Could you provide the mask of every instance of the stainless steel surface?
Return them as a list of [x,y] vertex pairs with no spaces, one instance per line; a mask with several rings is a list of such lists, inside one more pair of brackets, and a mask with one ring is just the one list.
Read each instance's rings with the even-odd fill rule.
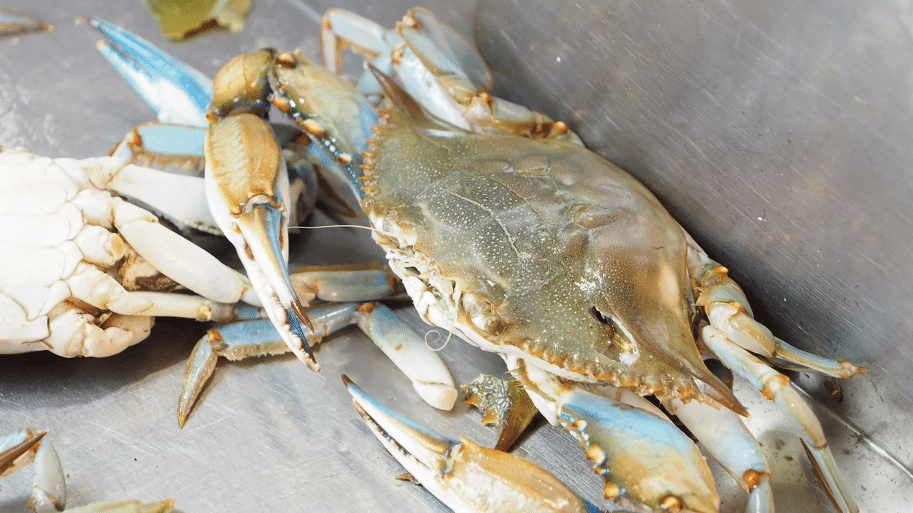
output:
[[[733,270],[778,333],[804,347],[865,362],[872,372],[845,385],[844,404],[819,411],[829,438],[865,512],[913,510],[910,475],[875,452],[865,438],[836,419],[848,419],[910,468],[911,375],[910,266],[910,175],[911,103],[910,12],[891,15],[890,6],[858,3],[849,14],[832,7],[796,6],[785,2],[670,5],[664,8],[622,3],[560,7],[560,3],[489,1],[473,19],[474,0],[426,2],[446,22],[477,39],[498,71],[499,92],[571,122],[587,142],[643,179],[708,250]],[[186,355],[206,327],[190,322],[159,322],[154,337],[120,355],[102,360],[64,360],[43,355],[0,359],[0,431],[26,426],[48,428],[67,472],[71,505],[107,499],[174,497],[182,511],[447,511],[423,490],[391,479],[402,471],[363,426],[338,378],[344,372],[387,404],[444,433],[492,444],[494,436],[465,405],[443,415],[422,404],[406,381],[360,333],[350,330],[317,349],[324,370],[316,375],[291,357],[222,365],[184,430],[177,429],[175,409]],[[212,33],[182,44],[163,42],[140,3],[39,0],[10,5],[54,22],[56,31],[0,40],[0,146],[26,145],[38,154],[84,157],[103,154],[135,124],[152,119],[152,115],[94,50],[95,33],[71,22],[78,15],[97,15],[148,38],[211,76],[232,55],[262,46],[299,47],[316,60],[319,17],[329,7],[347,7],[389,26],[414,2],[387,0],[370,4],[257,0],[243,34]],[[755,394],[740,387],[736,392],[754,412],[750,422],[772,460],[778,511],[831,512],[785,419]],[[519,452],[549,468],[586,497],[597,500],[602,489],[568,436],[544,425],[524,441]],[[380,254],[361,229],[304,233],[293,250],[301,263],[365,261]],[[460,384],[481,372],[502,373],[500,361],[455,339],[441,352]],[[23,511],[31,477],[25,471],[0,482],[0,511]],[[726,512],[740,512],[745,502],[733,481],[717,472]],[[428,330],[409,308],[400,311],[418,330]]]

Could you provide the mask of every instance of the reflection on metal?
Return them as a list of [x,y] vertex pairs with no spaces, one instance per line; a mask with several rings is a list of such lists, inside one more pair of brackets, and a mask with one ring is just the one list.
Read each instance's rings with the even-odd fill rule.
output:
[[218,27],[223,27],[233,32],[239,32],[243,29],[246,16],[251,6],[251,0],[143,0],[147,7],[159,23],[161,32],[164,37],[175,40],[183,40]]

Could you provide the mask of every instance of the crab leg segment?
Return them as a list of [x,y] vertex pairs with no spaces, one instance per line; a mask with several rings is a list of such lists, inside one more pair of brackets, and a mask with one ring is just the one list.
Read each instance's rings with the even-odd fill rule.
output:
[[[388,308],[380,303],[339,303],[315,308],[308,311],[317,332],[308,339],[311,345],[319,343],[322,338],[353,324],[357,324],[369,337],[412,382],[415,389],[428,404],[439,409],[450,410],[455,403],[457,392],[449,371],[436,353]],[[210,330],[196,345],[185,369],[184,383],[185,387],[179,401],[178,412],[178,425],[183,426],[203,387],[214,371],[218,357],[224,357],[234,362],[248,357],[286,354],[289,350],[270,322],[260,320],[228,325]]]
[[769,329],[753,319],[751,308],[742,290],[728,275],[728,270],[691,246],[691,252],[698,252],[702,265],[695,274],[700,284],[700,291],[696,304],[704,307],[710,324],[742,348],[770,359],[776,359],[800,366],[812,371],[839,378],[846,379],[856,374],[864,373],[865,369],[845,360],[835,360],[818,356],[801,350],[790,345],[773,335]]
[[379,303],[368,303],[358,310],[356,317],[359,328],[367,334],[375,343],[403,372],[411,381],[416,391],[425,402],[439,409],[451,410],[457,398],[457,392],[449,371],[436,353],[428,348],[423,338],[418,336],[411,328],[400,320],[393,311]]
[[368,19],[342,9],[334,8],[326,11],[323,19],[320,37],[323,64],[333,74],[342,74],[342,50],[349,47],[371,58],[376,57],[381,54],[385,62],[390,63],[388,52],[400,41],[396,38],[388,40],[390,35],[384,27]]
[[730,369],[748,382],[768,399],[774,401],[797,425],[801,441],[828,493],[841,512],[858,512],[858,508],[829,448],[819,421],[806,403],[792,387],[788,378],[774,370],[727,338],[724,333],[712,326],[705,326],[701,333],[702,339],[708,349]]
[[212,83],[205,75],[162,51],[149,42],[117,26],[97,18],[88,18],[84,21],[101,32],[107,39],[100,41],[97,46],[100,52],[154,110],[161,122],[207,127],[206,114],[213,92]]
[[531,462],[504,452],[482,447],[465,438],[458,441],[443,437],[404,418],[386,408],[347,378],[343,376],[356,408],[380,442],[424,487],[457,513],[466,512],[598,512],[596,508],[578,497],[551,474]]
[[696,445],[665,417],[584,390],[580,385],[562,382],[555,376],[518,358],[506,357],[508,367],[517,379],[521,381],[540,411],[552,424],[565,426],[585,447],[587,458],[594,462],[594,471],[603,477],[605,498],[627,497],[654,509],[696,512],[717,512],[719,500],[710,471]]
[[668,411],[679,419],[703,445],[749,496],[745,513],[769,513],[774,511],[772,491],[770,481],[770,468],[757,441],[744,425],[739,415],[727,409],[720,409],[695,401],[685,403],[678,399],[672,399],[662,402]]
[[376,268],[372,269],[358,268],[354,266],[325,267],[317,266],[300,269],[289,277],[298,296],[302,301],[309,302],[315,299],[331,302],[360,301],[367,301],[386,297],[392,295],[395,291],[395,277],[391,274]]

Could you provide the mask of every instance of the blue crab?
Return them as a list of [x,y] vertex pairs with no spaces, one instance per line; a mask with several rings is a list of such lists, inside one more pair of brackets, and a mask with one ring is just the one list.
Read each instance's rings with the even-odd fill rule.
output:
[[[577,435],[604,481],[605,498],[625,498],[655,510],[711,512],[720,504],[705,463],[697,448],[642,396],[652,395],[678,416],[749,495],[748,511],[773,511],[769,466],[738,416],[747,413],[730,389],[705,366],[703,358],[716,358],[790,415],[829,496],[841,511],[858,511],[815,417],[784,375],[770,368],[771,363],[847,378],[864,370],[848,361],[825,359],[790,346],[754,320],[747,299],[723,266],[709,258],[646,188],[622,170],[586,149],[565,125],[518,106],[505,104],[486,93],[478,62],[428,11],[412,10],[394,32],[370,26],[371,37],[349,36],[353,41],[394,41],[371,47],[375,63],[385,64],[393,78],[371,66],[372,78],[359,80],[360,89],[300,55],[267,50],[236,57],[218,74],[211,111],[215,125],[226,120],[241,127],[228,138],[210,130],[210,146],[250,137],[248,155],[275,162],[277,150],[258,123],[272,104],[290,116],[310,138],[315,159],[347,180],[374,228],[374,239],[386,250],[389,266],[402,280],[420,315],[431,324],[447,328],[477,347],[500,354],[546,418]],[[347,37],[338,17],[327,20],[325,42]],[[644,413],[635,425],[622,421],[612,413],[633,407]],[[381,90],[386,110],[378,112],[366,94],[377,96]]]

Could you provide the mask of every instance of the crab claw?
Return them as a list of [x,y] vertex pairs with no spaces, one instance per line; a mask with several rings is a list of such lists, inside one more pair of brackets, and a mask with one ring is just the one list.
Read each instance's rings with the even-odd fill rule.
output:
[[352,396],[355,406],[375,435],[390,453],[426,488],[455,512],[599,512],[597,508],[577,496],[554,476],[531,462],[504,452],[480,446],[465,438],[458,441],[444,437],[411,422],[386,408],[362,390],[344,375],[343,380]]
[[573,390],[562,397],[560,415],[566,426],[585,446],[587,458],[593,462],[595,472],[602,475],[605,481],[605,496],[610,499],[626,494],[646,505],[659,510],[709,513],[718,511],[719,501],[712,477],[704,459],[693,442],[669,421],[643,410],[581,390]]
[[216,120],[210,127],[206,140],[206,192],[211,212],[222,231],[235,247],[255,290],[269,317],[290,349],[305,363],[315,371],[319,370],[301,323],[313,334],[314,328],[294,290],[286,263],[288,258],[289,184],[284,162],[270,127],[262,118],[247,112]]
[[3,437],[0,437],[0,476],[8,475],[33,460],[34,450],[30,458],[28,454],[33,448],[37,450],[36,445],[47,435],[47,431],[38,431],[28,428],[23,428]]
[[102,33],[107,38],[98,43],[97,48],[107,60],[155,111],[161,122],[183,124],[207,127],[206,115],[213,93],[212,81],[197,70],[172,57],[149,42],[117,26],[103,20],[89,17],[76,20],[88,24]]

